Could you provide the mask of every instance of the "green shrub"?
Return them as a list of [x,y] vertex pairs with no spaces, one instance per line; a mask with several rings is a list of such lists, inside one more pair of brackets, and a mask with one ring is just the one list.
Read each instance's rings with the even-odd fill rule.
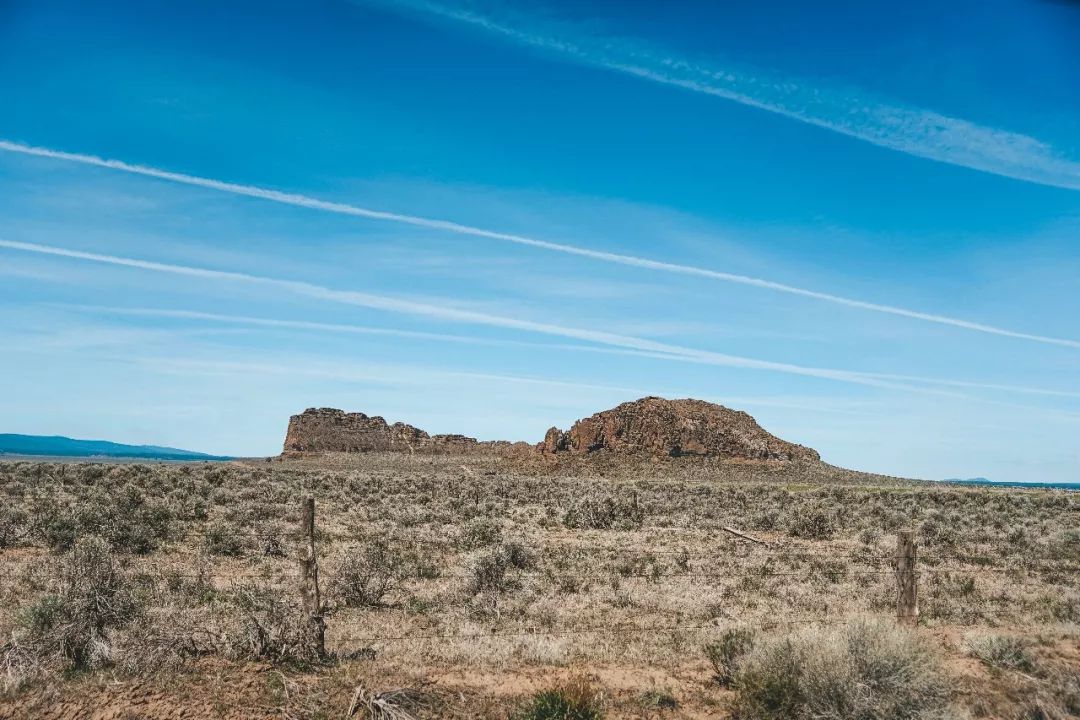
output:
[[669,692],[657,690],[649,690],[642,693],[639,698],[640,703],[646,710],[676,710],[679,706],[678,700]]
[[466,595],[473,596],[484,594],[492,595],[507,591],[512,584],[511,570],[525,570],[533,564],[533,558],[521,543],[511,541],[478,557],[473,564],[469,581],[466,588]]
[[503,543],[500,551],[507,564],[516,569],[523,570],[531,567],[534,561],[533,557],[523,544],[517,541],[510,541]]
[[232,557],[241,557],[247,552],[247,538],[238,531],[236,526],[229,525],[221,521],[217,521],[207,526],[203,534],[203,549],[208,555]]
[[477,558],[472,567],[470,577],[466,587],[466,595],[473,596],[484,594],[497,594],[507,589],[509,584],[508,573],[510,566],[505,557],[499,550],[484,554]]
[[497,543],[501,540],[502,532],[500,525],[495,521],[485,518],[477,518],[470,521],[463,529],[457,540],[457,544],[461,549],[471,550],[489,546]]
[[949,548],[955,548],[960,541],[960,532],[957,527],[957,519],[950,516],[944,516],[940,513],[933,512],[923,523],[919,531],[920,538],[928,547]]
[[137,488],[126,486],[116,493],[98,489],[86,499],[80,502],[48,495],[36,499],[31,533],[39,540],[54,550],[63,551],[72,548],[80,537],[90,535],[105,538],[114,549],[141,554],[152,552],[169,535],[173,514],[161,501],[150,501]]
[[740,720],[817,720],[821,718],[852,720],[928,720],[947,716],[947,685],[933,654],[914,633],[892,625],[863,622],[828,631],[811,628],[792,634],[759,641],[745,658],[735,680],[737,713]]
[[518,713],[517,720],[600,720],[603,716],[600,697],[584,679],[576,679],[557,687],[542,691],[534,695]]
[[398,582],[404,578],[407,572],[406,562],[400,553],[383,540],[376,540],[363,546],[353,546],[346,549],[344,558],[330,585],[334,596],[345,605],[351,607],[376,607],[382,605],[385,596],[395,588]]
[[35,511],[32,517],[31,533],[37,540],[56,551],[70,550],[83,530],[85,522],[80,512],[69,502],[62,502],[51,494],[34,500]]
[[22,611],[21,620],[31,645],[41,658],[63,658],[72,668],[79,669],[107,663],[110,658],[110,634],[112,630],[125,626],[139,614],[142,604],[132,590],[132,584],[119,568],[107,543],[102,538],[88,537],[77,540],[72,548],[57,564],[50,591]]
[[837,532],[839,525],[839,520],[835,510],[818,503],[812,503],[795,507],[787,518],[787,532],[793,537],[815,540],[831,539]]
[[745,628],[729,628],[724,631],[718,641],[707,645],[705,649],[706,655],[715,670],[714,678],[722,686],[729,687],[735,679],[738,670],[743,659],[752,648],[755,636],[753,630]]
[[0,508],[0,549],[19,546],[24,543],[28,535],[28,518],[23,510],[5,506]]
[[90,516],[99,523],[103,533],[114,549],[140,554],[152,553],[169,534],[173,514],[167,506],[158,500],[150,500],[139,490],[131,486],[127,486],[119,492],[100,497],[90,511]]
[[1023,639],[1012,636],[990,635],[968,641],[969,652],[991,669],[1004,669],[1030,672],[1034,670],[1034,662],[1028,651],[1027,643]]
[[307,619],[295,598],[275,588],[259,584],[250,584],[237,587],[226,600],[238,611],[239,623],[229,629],[225,637],[228,653],[234,657],[268,660],[274,662],[303,664],[320,660],[314,640],[315,628]]
[[576,501],[566,512],[563,519],[564,526],[571,529],[633,529],[641,526],[644,520],[644,511],[638,503],[636,493],[628,499],[611,496],[587,496]]

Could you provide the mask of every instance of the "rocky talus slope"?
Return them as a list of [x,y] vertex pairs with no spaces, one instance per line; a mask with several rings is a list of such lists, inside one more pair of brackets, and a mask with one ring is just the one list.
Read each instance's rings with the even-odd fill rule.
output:
[[381,417],[329,408],[309,409],[290,418],[283,454],[391,452],[459,454],[480,453],[530,454],[553,457],[594,455],[673,457],[712,457],[756,461],[780,461],[819,460],[815,450],[782,440],[764,430],[750,415],[715,404],[693,399],[672,400],[656,397],[647,397],[606,410],[578,421],[567,431],[552,427],[541,442],[535,446],[501,441],[481,441],[461,435],[433,435],[405,423],[389,424]]

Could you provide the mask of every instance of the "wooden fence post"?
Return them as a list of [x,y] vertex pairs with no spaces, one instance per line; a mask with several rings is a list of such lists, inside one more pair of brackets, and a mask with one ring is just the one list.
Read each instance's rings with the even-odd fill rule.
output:
[[325,656],[325,626],[321,611],[321,599],[319,586],[317,557],[315,543],[315,502],[313,497],[308,497],[303,500],[299,531],[301,550],[299,554],[300,590],[305,615],[310,627],[311,641],[315,651],[319,657]]
[[917,548],[914,530],[900,530],[897,535],[897,543],[895,561],[895,572],[897,584],[897,618],[901,624],[916,625],[919,617],[916,574]]

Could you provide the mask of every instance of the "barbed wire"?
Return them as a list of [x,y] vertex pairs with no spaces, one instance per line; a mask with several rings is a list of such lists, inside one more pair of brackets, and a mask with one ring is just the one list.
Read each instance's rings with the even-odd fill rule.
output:
[[[884,565],[825,567],[821,566],[796,569],[776,569],[770,564],[710,569],[690,558],[684,559],[685,568],[674,570],[651,563],[646,556],[643,563],[637,565],[623,566],[616,565],[602,568],[605,572],[625,578],[666,578],[687,577],[710,578],[733,578],[756,577],[763,579],[782,577],[801,577],[809,580],[815,576],[834,578],[854,578],[894,575],[897,568]],[[1054,566],[992,567],[973,567],[967,566],[933,567],[919,566],[913,571],[917,577],[937,577],[993,575],[1009,579],[1013,584],[1023,584],[1015,576],[1038,575],[1048,575],[1080,572],[1080,566],[1069,564],[1059,564]],[[275,558],[284,563],[296,561],[275,547],[269,551],[237,554],[178,550],[170,549],[166,556],[196,558],[206,562],[242,562],[256,557]],[[580,568],[555,566],[536,568],[515,568],[518,575],[554,575],[562,571],[570,571]],[[769,556],[763,559],[767,563],[777,562],[783,568],[784,556]],[[434,577],[451,577],[458,574],[440,572]],[[830,561],[830,556],[822,556],[814,560]],[[698,564],[698,568],[690,568],[691,563]],[[641,564],[654,568],[642,568]]]
[[[1061,553],[1034,554],[1029,550],[1006,551],[999,555],[945,554],[934,552],[921,552],[903,556],[873,548],[859,548],[847,550],[826,547],[808,548],[800,546],[746,544],[742,539],[717,534],[709,537],[709,541],[778,559],[815,561],[824,559],[893,562],[901,558],[933,563],[942,562],[997,566],[1004,560],[1017,561],[1021,567],[1038,569],[1040,560],[1055,563],[1068,562],[1072,558],[1063,558]],[[269,531],[204,529],[200,530],[188,530],[178,535],[165,534],[160,540],[167,543],[193,539],[233,539],[242,538],[293,542],[299,539],[298,530],[286,529]],[[316,540],[370,541],[380,539],[412,545],[423,545],[449,551],[467,552],[471,549],[453,540],[406,537],[381,538],[368,533],[316,529]],[[663,549],[614,547],[554,538],[545,538],[546,550],[561,550],[575,552],[588,550],[616,554],[687,556],[691,554],[687,547],[675,550]],[[684,543],[700,543],[706,538],[682,538],[678,539],[658,539],[657,542]],[[109,530],[112,526],[106,522],[83,524]],[[1076,564],[1050,568],[1072,571],[1080,570]],[[534,540],[530,538],[517,538],[523,542]]]
[[[402,642],[422,640],[480,640],[490,638],[568,636],[601,633],[615,635],[627,635],[647,633],[713,629],[719,630],[726,627],[713,621],[694,624],[684,624],[632,626],[616,624],[557,629],[500,631],[465,633],[414,634],[391,636],[367,635],[337,635],[331,632],[328,639],[334,642],[353,642],[366,643],[389,642]],[[831,618],[825,616],[776,622],[772,621],[748,623],[740,621],[736,624],[752,624],[757,627],[772,628],[802,624],[842,625],[854,622],[849,618]]]

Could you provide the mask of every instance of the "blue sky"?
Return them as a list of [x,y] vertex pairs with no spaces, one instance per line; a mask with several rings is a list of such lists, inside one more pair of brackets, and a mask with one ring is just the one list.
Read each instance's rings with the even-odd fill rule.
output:
[[171,445],[224,454],[277,453],[288,416],[310,406],[334,406],[483,438],[540,440],[545,429],[641,395],[694,396],[745,409],[780,436],[815,447],[829,463],[927,478],[982,475],[1004,480],[1076,481],[1080,456],[1080,92],[1080,10],[1065,2],[1014,2],[874,4],[624,3],[357,1],[223,3],[0,1],[0,358],[2,430]]

